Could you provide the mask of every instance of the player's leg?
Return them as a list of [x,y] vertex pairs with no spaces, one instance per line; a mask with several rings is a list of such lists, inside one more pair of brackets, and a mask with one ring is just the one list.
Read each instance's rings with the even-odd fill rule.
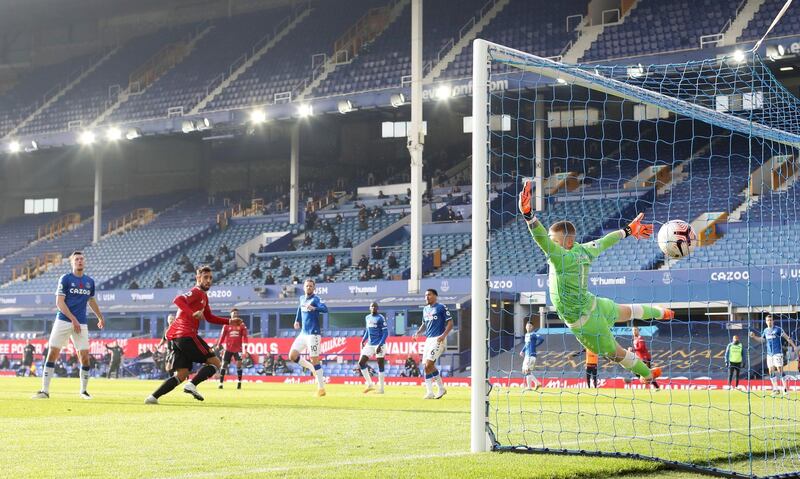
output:
[[772,393],[775,394],[778,392],[778,388],[776,372],[777,368],[776,367],[774,355],[769,355],[768,353],[767,358],[767,366],[769,374],[769,378],[771,383],[772,388]]
[[308,336],[301,332],[295,339],[290,349],[289,358],[292,361],[298,364],[302,367],[310,371],[314,371],[313,364],[304,358],[301,357],[301,353],[306,351],[308,344]]
[[226,350],[223,356],[223,360],[220,371],[219,376],[219,384],[218,388],[221,389],[223,388],[224,378],[228,370],[232,355],[229,351]]
[[777,369],[777,373],[778,377],[781,381],[782,391],[784,395],[788,394],[788,382],[783,370],[782,357],[781,359],[781,363],[779,367]]
[[649,382],[659,376],[661,371],[657,369],[654,375],[650,368],[641,361],[634,353],[623,348],[619,345],[611,332],[611,328],[624,314],[626,310],[631,310],[631,318],[639,319],[631,307],[637,305],[618,305],[608,298],[597,298],[597,304],[587,325],[582,329],[590,335],[588,339],[589,343],[598,348],[595,353],[620,364],[621,366],[637,375],[644,381]]
[[[656,391],[660,390],[660,387],[655,379],[653,379],[651,383],[651,384]],[[652,371],[651,361],[649,360],[647,361],[643,361],[647,367],[651,369]]]
[[740,373],[741,363],[738,363],[735,367],[735,387],[737,388],[739,387],[739,383]]
[[[444,347],[443,343],[441,343],[434,337],[426,339],[423,356],[425,377],[426,393],[425,398],[433,398],[438,399],[445,395],[447,391],[444,387],[443,381],[439,371],[434,364],[442,354]],[[437,387],[438,393],[434,395],[433,388],[434,383]]]
[[189,367],[178,367],[175,371],[173,375],[166,379],[145,401],[146,404],[157,404],[160,397],[168,393],[174,389],[180,384],[188,378],[190,371]]
[[80,332],[75,332],[72,328],[70,333],[71,339],[75,350],[79,351],[79,360],[81,367],[79,376],[80,378],[80,394],[83,399],[92,399],[87,390],[90,373],[89,348],[88,325],[81,325]]
[[598,386],[597,381],[598,373],[597,366],[593,366],[591,369],[591,373],[593,381],[594,388],[597,388]]
[[367,393],[374,390],[373,382],[368,369],[367,365],[371,348],[369,346],[365,346],[362,350],[358,365],[359,365],[359,369],[365,381],[366,387],[363,392]]
[[377,358],[378,370],[378,393],[383,395],[384,391],[384,380],[385,362],[385,358],[382,352],[383,348],[380,348]]
[[533,373],[535,366],[536,361],[536,357],[532,356],[526,358],[526,367],[527,373],[526,378],[526,382],[528,389],[537,388],[537,390],[539,386],[539,382]]
[[730,388],[732,385],[735,367],[731,364],[730,366],[729,364],[728,379],[728,387]]
[[237,378],[238,380],[237,385],[237,389],[241,389],[243,373],[243,367],[242,362],[241,353],[235,353],[234,356],[235,361],[236,359],[237,373]]
[[61,351],[69,339],[73,328],[72,323],[56,319],[53,324],[48,342],[48,355],[44,362],[42,378],[42,389],[33,396],[34,399],[44,399],[49,398],[49,391],[51,379],[54,377],[54,370],[56,361],[57,361]]
[[89,353],[88,349],[79,351],[79,359],[81,367],[79,375],[80,379],[80,394],[83,399],[92,399],[87,390],[90,373],[90,364]]
[[324,384],[324,372],[321,365],[320,355],[321,335],[309,335],[308,347],[310,360],[317,383],[318,388],[317,393],[318,396],[325,396],[326,394]]
[[587,387],[590,388],[591,388],[591,368],[587,366],[585,371]]
[[669,320],[674,318],[674,313],[671,309],[640,304],[631,304],[627,305],[618,305],[619,312],[616,322],[627,322],[631,320],[641,319],[643,320],[658,319]]

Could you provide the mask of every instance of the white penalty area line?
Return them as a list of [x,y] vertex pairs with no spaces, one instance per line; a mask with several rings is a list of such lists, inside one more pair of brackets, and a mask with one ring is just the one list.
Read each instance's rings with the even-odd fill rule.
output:
[[220,471],[194,472],[173,476],[167,476],[160,479],[172,479],[206,477],[216,477],[237,476],[264,473],[268,473],[289,472],[298,470],[319,469],[354,466],[371,465],[390,462],[423,460],[428,459],[435,459],[466,456],[474,454],[468,451],[437,454],[398,456],[394,456],[379,458],[336,462],[306,465],[296,465],[241,469]]

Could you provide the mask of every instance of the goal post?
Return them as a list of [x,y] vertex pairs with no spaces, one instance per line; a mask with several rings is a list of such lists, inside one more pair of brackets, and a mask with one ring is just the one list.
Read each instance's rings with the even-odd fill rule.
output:
[[[472,137],[471,450],[570,454],[651,460],[677,468],[728,477],[796,477],[800,468],[800,392],[771,397],[771,376],[751,376],[766,350],[747,333],[764,329],[762,310],[783,312],[778,324],[797,341],[800,289],[789,273],[800,258],[785,251],[800,242],[800,183],[795,197],[793,185],[800,175],[800,102],[775,79],[768,65],[752,52],[740,59],[729,56],[669,65],[569,65],[478,39],[473,42]],[[621,304],[660,304],[680,311],[674,322],[637,322],[666,377],[660,397],[630,381],[630,373],[600,357],[601,388],[583,386],[582,347],[561,321],[538,317],[546,284],[547,263],[516,212],[516,199],[524,177],[534,180],[537,214],[546,227],[559,220],[575,222],[581,244],[624,226],[642,211],[657,229],[668,220],[681,219],[695,225],[701,243],[687,259],[666,260],[654,240],[639,242],[628,239],[598,256],[587,279],[588,291]],[[527,321],[542,331],[544,342],[535,371],[546,387],[535,391],[523,390],[521,343]],[[746,368],[743,390],[725,395],[722,353],[733,334],[744,344]],[[497,281],[527,287],[531,301],[491,288]],[[620,346],[632,344],[631,323],[614,332]],[[764,234],[781,238],[776,244],[763,241]],[[754,186],[756,176],[770,187]]]

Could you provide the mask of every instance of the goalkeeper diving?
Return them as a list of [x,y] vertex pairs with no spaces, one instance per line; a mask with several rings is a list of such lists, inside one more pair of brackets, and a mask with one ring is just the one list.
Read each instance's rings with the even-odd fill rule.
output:
[[549,289],[551,299],[560,319],[565,322],[576,338],[586,349],[620,365],[640,377],[641,382],[650,383],[661,375],[661,368],[650,368],[632,352],[620,346],[611,332],[611,327],[618,322],[625,322],[635,319],[674,319],[674,312],[669,309],[639,304],[619,305],[609,299],[598,297],[588,291],[588,277],[591,264],[601,253],[625,238],[632,236],[637,239],[646,239],[652,235],[653,225],[640,223],[644,216],[641,212],[632,223],[623,229],[612,232],[597,240],[581,244],[576,242],[576,227],[570,221],[558,221],[547,230],[535,216],[531,204],[531,180],[526,178],[519,199],[519,209],[534,240],[546,255],[549,265]]

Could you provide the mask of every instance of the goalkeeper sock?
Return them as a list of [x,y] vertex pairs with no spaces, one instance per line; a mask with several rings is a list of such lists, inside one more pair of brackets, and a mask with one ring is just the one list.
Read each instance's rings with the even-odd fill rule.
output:
[[43,369],[42,382],[42,391],[49,394],[49,389],[51,380],[54,375],[54,371],[55,363],[53,362],[46,362]]
[[80,382],[80,386],[81,390],[79,392],[87,391],[88,383],[90,375],[90,366],[82,366],[79,373]]
[[217,368],[213,365],[207,364],[200,368],[191,381],[195,386],[199,385],[202,382],[212,377],[217,372]]
[[634,353],[630,351],[626,351],[625,357],[620,361],[620,365],[626,369],[641,377],[646,379],[650,378],[651,374],[650,368],[647,367],[640,359],[636,357]]
[[660,319],[664,316],[664,312],[662,308],[645,305],[637,304],[631,304],[629,306],[631,310],[631,319]]
[[365,380],[365,382],[368,387],[372,386],[372,380],[370,376],[369,371],[366,367],[360,369],[360,371]]
[[324,389],[324,379],[322,367],[322,366],[318,364],[312,366],[315,374],[318,387],[318,389]]

